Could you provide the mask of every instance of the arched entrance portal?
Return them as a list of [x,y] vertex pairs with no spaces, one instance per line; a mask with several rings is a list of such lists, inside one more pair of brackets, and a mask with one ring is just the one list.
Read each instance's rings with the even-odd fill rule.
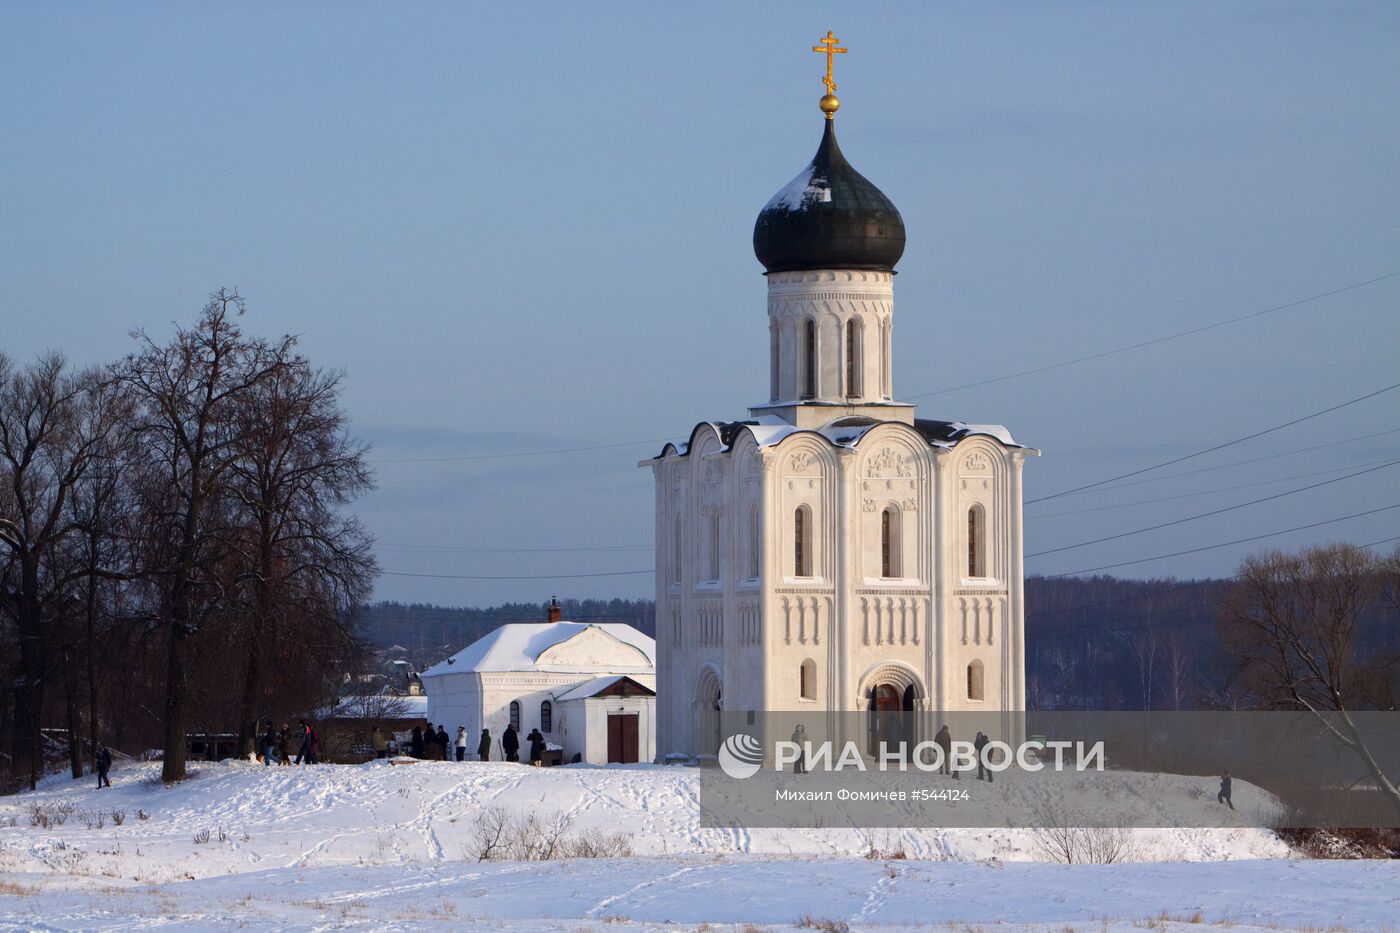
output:
[[918,714],[924,693],[914,673],[901,665],[885,665],[869,672],[864,679],[864,697],[867,714],[867,753],[877,758],[885,754],[896,754],[902,742],[906,754],[911,753],[915,744],[920,740]]
[[720,734],[720,712],[722,704],[722,697],[720,681],[716,671],[710,667],[706,667],[702,673],[697,686],[694,704],[695,755],[715,755],[718,751],[721,739]]

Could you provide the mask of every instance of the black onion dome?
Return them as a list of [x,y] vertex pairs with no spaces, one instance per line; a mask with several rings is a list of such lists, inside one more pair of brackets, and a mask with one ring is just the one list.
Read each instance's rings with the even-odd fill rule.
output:
[[905,248],[905,230],[899,211],[885,195],[846,161],[836,141],[833,120],[827,120],[821,144],[811,164],[768,202],[758,216],[753,234],[754,253],[769,273],[821,269],[853,269],[892,272]]

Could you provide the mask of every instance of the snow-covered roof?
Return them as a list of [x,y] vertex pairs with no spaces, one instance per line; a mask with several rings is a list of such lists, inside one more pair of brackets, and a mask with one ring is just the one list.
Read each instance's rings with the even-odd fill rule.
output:
[[643,675],[609,675],[594,678],[577,685],[565,692],[555,697],[556,702],[561,702],[591,697],[612,686],[621,680],[628,679],[654,692],[655,688],[655,680],[653,676]]
[[[424,679],[451,673],[540,671],[593,673],[599,671],[652,672],[655,662],[655,640],[629,625],[618,623],[588,623],[561,621],[542,623],[514,623],[501,626],[455,654],[421,673]],[[552,649],[571,641],[574,651]]]
[[344,698],[335,705],[317,710],[312,717],[319,720],[337,718],[365,718],[367,710],[371,718],[392,719],[424,719],[427,714],[427,696],[392,696],[378,694],[366,696],[353,696]]
[[[774,446],[793,434],[804,433],[821,436],[835,446],[855,449],[866,433],[877,426],[893,423],[866,418],[837,418],[818,429],[799,428],[774,415],[762,415],[742,421],[726,422],[701,421],[686,439],[667,442],[658,458],[672,455],[687,456],[697,431],[708,426],[720,436],[725,450],[732,449],[741,431],[748,431],[760,448]],[[1005,426],[994,424],[976,424],[959,421],[946,422],[927,419],[916,419],[912,427],[933,447],[952,448],[965,438],[978,435],[991,437],[1007,447],[1022,447]]]

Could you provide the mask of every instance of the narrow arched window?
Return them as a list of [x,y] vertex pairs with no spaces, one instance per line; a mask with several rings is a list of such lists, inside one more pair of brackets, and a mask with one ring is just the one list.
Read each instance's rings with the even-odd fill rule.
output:
[[760,575],[761,563],[761,529],[759,506],[755,505],[750,508],[749,519],[749,552],[748,579],[758,579]]
[[717,510],[711,512],[709,516],[708,542],[709,556],[709,573],[707,579],[712,580],[720,580],[720,517]]
[[985,555],[985,514],[982,506],[976,505],[969,509],[967,534],[968,552],[967,573],[969,577],[978,578],[986,576]]
[[984,674],[982,662],[974,659],[967,667],[967,696],[969,700],[980,701],[984,699]]
[[855,317],[847,321],[846,334],[846,393],[848,397],[858,397],[862,395],[861,374],[862,358],[861,335],[861,327],[859,322]]
[[780,390],[779,378],[780,358],[779,331],[776,327],[772,329],[770,343],[770,401],[778,401]]
[[798,508],[794,514],[794,575],[800,577],[807,577],[812,575],[811,515],[808,507],[804,505]]
[[521,709],[519,701],[511,701],[509,708],[509,721],[511,726],[518,732],[521,727]]
[[885,578],[897,578],[902,576],[900,561],[900,522],[898,513],[894,507],[888,507],[881,512],[881,576]]
[[804,350],[805,369],[802,398],[814,398],[817,393],[816,389],[817,379],[817,345],[816,322],[808,320],[805,325]]
[[674,582],[679,583],[683,580],[683,518],[678,514],[675,521],[674,532],[673,573],[672,577]]
[[552,705],[550,701],[546,700],[541,702],[540,709],[540,731],[547,733],[552,732]]
[[816,673],[815,662],[811,659],[806,659],[800,664],[799,677],[799,697],[804,700],[816,700]]

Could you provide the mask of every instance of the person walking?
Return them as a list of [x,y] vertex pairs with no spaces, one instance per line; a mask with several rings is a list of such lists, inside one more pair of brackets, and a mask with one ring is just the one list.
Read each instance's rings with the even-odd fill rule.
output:
[[98,789],[112,786],[108,775],[111,768],[113,759],[110,749],[104,745],[100,745],[96,759],[97,777],[98,781],[97,785]]
[[1235,809],[1231,800],[1232,788],[1232,780],[1228,771],[1224,771],[1220,780],[1220,788],[1217,797],[1218,803],[1222,803],[1228,805],[1231,810]]
[[492,741],[489,729],[482,728],[477,750],[480,761],[485,762],[489,761]]
[[543,754],[545,747],[545,740],[538,728],[534,728],[527,736],[530,744],[530,765],[537,767],[541,766]]
[[519,762],[519,737],[515,729],[513,724],[508,724],[503,734],[501,742],[506,761],[513,762]]
[[794,763],[793,770],[794,775],[806,773],[805,761],[807,748],[807,736],[804,726],[799,723],[792,734],[791,739],[792,743],[796,745],[798,750],[798,756]]
[[444,761],[449,760],[450,748],[449,736],[445,728],[445,724],[439,724],[436,734],[436,742],[439,759]]
[[939,747],[942,754],[942,762],[939,774],[951,774],[951,734],[948,726],[944,723],[934,737],[934,741]]
[[978,767],[977,779],[992,782],[992,770],[985,765],[984,750],[991,740],[984,733],[979,730],[974,743]]
[[278,756],[279,741],[274,721],[269,719],[264,733],[262,737],[263,759],[265,766],[271,766]]
[[297,755],[294,763],[299,766],[303,764],[304,761],[309,764],[312,755],[311,744],[311,734],[309,724],[304,720],[299,720],[300,740]]
[[279,766],[292,766],[292,746],[293,736],[288,723],[284,722],[277,734],[279,755]]
[[412,730],[410,741],[410,756],[416,759],[423,759],[425,756],[425,740],[423,731],[421,727],[415,725]]
[[456,751],[456,761],[461,762],[465,761],[467,746],[467,738],[465,726],[459,725],[456,735],[455,745]]
[[311,753],[308,762],[310,764],[319,764],[320,747],[319,734],[313,722],[308,724],[309,740]]
[[372,727],[370,735],[370,743],[376,759],[384,759],[387,755],[387,742],[382,733],[378,725]]

